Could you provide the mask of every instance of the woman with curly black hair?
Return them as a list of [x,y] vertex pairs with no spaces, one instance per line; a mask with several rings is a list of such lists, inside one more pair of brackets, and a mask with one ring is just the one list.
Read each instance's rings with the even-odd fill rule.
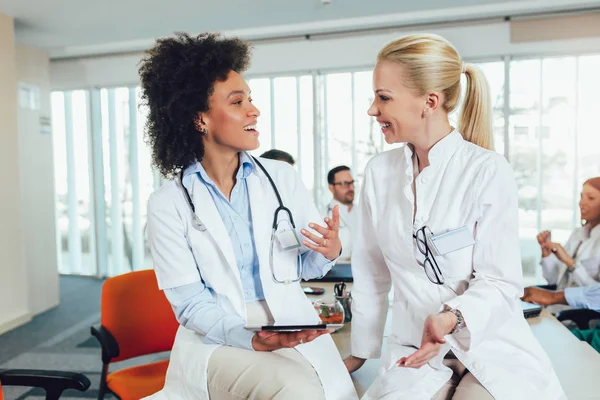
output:
[[305,330],[285,333],[246,329],[271,324],[313,324],[321,322],[299,284],[300,279],[317,278],[328,272],[341,252],[341,244],[338,237],[339,211],[321,225],[311,222],[319,220],[319,214],[297,172],[285,162],[253,158],[246,152],[257,149],[259,133],[256,124],[260,113],[252,103],[249,87],[241,75],[250,63],[249,45],[239,39],[223,38],[216,34],[205,34],[195,37],[179,33],[174,38],[160,39],[142,62],[140,72],[144,101],[149,111],[146,128],[155,163],[163,175],[172,179],[150,197],[148,204],[148,238],[158,282],[181,325],[174,342],[164,389],[150,397],[154,399],[356,399],[356,392],[328,330]]

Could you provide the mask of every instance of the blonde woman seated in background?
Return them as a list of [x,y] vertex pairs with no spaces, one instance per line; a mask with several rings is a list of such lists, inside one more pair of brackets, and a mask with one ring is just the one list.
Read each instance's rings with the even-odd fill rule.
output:
[[570,287],[592,285],[599,283],[600,265],[595,262],[585,262],[600,255],[600,206],[600,177],[595,177],[584,182],[579,203],[581,218],[584,222],[582,227],[575,229],[567,241],[564,247],[559,243],[552,241],[550,231],[543,231],[536,236],[542,252],[541,264],[544,277],[550,285],[556,285],[557,291]]
[[[443,38],[433,35],[410,35],[390,43],[379,52],[373,78],[374,100],[369,112],[380,124],[387,143],[405,143],[407,145],[375,155],[366,168],[358,208],[355,244],[352,257],[353,286],[352,354],[344,361],[350,373],[360,368],[367,358],[380,358],[384,328],[389,307],[388,292],[394,287],[393,320],[386,353],[382,357],[379,375],[363,399],[408,400],[488,400],[557,400],[566,398],[550,362],[524,318],[519,299],[523,290],[518,229],[518,204],[516,184],[510,164],[499,154],[492,151],[491,110],[487,80],[474,65],[463,63],[456,50]],[[458,130],[450,125],[448,114],[458,107],[463,73],[466,79],[465,97]],[[431,243],[433,234],[438,234],[436,251]]]

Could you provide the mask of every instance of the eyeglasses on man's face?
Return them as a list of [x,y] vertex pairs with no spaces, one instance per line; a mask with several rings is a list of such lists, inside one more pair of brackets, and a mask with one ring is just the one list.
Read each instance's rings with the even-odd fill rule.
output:
[[428,246],[427,241],[426,233],[425,232],[426,226],[424,226],[417,230],[413,236],[416,241],[417,247],[420,252],[425,256],[423,263],[418,263],[424,268],[426,275],[431,282],[438,285],[443,285],[445,281],[440,269],[431,251]]
[[355,184],[355,181],[353,180],[349,181],[345,181],[335,182],[332,184],[335,186],[347,187]]

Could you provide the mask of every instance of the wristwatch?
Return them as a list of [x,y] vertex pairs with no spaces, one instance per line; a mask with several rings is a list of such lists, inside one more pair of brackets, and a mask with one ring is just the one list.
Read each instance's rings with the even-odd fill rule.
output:
[[448,312],[452,313],[456,316],[457,320],[457,322],[454,328],[448,334],[452,334],[460,332],[465,326],[465,324],[464,319],[460,310],[446,306],[444,310],[444,312]]

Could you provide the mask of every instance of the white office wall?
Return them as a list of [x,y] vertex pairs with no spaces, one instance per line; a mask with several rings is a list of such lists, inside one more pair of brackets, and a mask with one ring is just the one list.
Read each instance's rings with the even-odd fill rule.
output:
[[59,304],[59,285],[57,265],[55,217],[55,198],[53,164],[53,145],[51,128],[49,59],[46,52],[17,44],[16,52],[17,78],[20,96],[18,111],[19,165],[21,196],[22,227],[24,232],[28,277],[29,311],[33,316]]
[[16,59],[14,37],[14,23],[12,18],[0,13],[0,105],[0,181],[1,185],[0,196],[0,333],[4,332],[29,320],[28,301],[28,288],[24,241],[21,219],[21,202],[18,129],[17,104],[17,82]]
[[[278,75],[303,71],[351,69],[372,67],[378,50],[388,42],[406,33],[426,31],[444,36],[456,46],[464,59],[471,60],[481,60],[492,59],[507,55],[518,57],[541,55],[566,54],[594,52],[600,51],[600,37],[595,37],[559,40],[541,40],[515,43],[511,41],[511,22],[481,22],[463,26],[453,26],[438,28],[407,29],[387,32],[342,35],[334,37],[316,37],[309,40],[279,41],[271,43],[256,43],[249,75],[255,76],[266,75]],[[143,53],[51,61],[50,69],[52,90],[63,90],[95,86],[104,87],[137,84],[138,80],[137,69]]]

